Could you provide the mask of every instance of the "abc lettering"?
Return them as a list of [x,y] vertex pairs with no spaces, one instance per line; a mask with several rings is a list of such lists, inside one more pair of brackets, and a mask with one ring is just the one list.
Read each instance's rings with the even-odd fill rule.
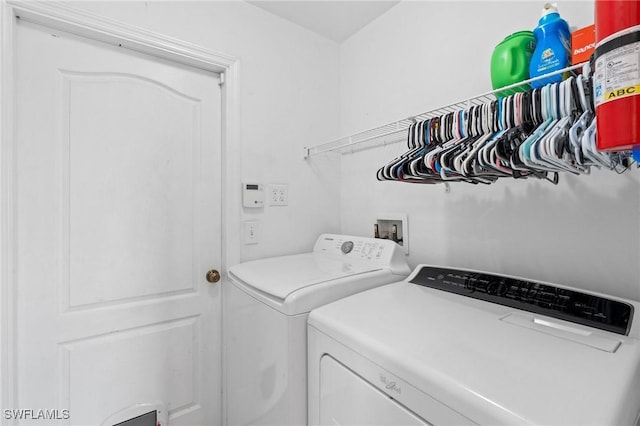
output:
[[632,86],[631,87],[620,89],[614,92],[615,91],[613,91],[609,93],[608,92],[607,99],[611,99],[617,97],[622,96],[626,94],[631,94],[635,93],[635,88],[636,87]]

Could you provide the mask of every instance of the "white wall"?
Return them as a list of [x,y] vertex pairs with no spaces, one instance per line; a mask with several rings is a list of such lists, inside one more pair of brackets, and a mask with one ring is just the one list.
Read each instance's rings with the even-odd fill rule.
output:
[[[558,187],[544,182],[503,180],[491,186],[453,185],[450,195],[440,186],[427,186],[375,181],[375,170],[403,150],[402,144],[343,156],[337,161],[320,156],[304,162],[301,147],[318,144],[490,90],[489,61],[493,47],[513,31],[534,28],[543,2],[429,2],[403,1],[340,46],[241,1],[224,2],[103,2],[72,3],[106,16],[173,36],[240,58],[241,179],[290,184],[290,206],[268,207],[258,212],[242,210],[242,219],[260,219],[263,239],[257,246],[241,246],[241,260],[308,250],[319,232],[371,234],[376,212],[405,212],[409,214],[412,266],[422,263],[456,265],[514,274],[596,290],[640,300],[640,179],[638,170],[620,176],[602,171],[589,176],[562,176]],[[593,22],[593,2],[560,2],[560,11],[572,26],[579,27]]]
[[[70,4],[113,19],[181,39],[240,59],[239,89],[241,154],[241,179],[264,183],[289,183],[289,205],[285,207],[270,207],[242,210],[242,220],[260,220],[262,235],[258,245],[241,245],[241,261],[251,259],[310,250],[319,233],[339,231],[339,184],[338,179],[339,163],[319,160],[310,165],[303,158],[303,147],[338,137],[338,68],[339,48],[337,44],[247,3],[239,1],[184,2],[168,1],[143,2],[74,2]],[[241,230],[232,230],[239,239]],[[237,182],[238,192],[242,186]]]
[[[489,186],[454,183],[448,195],[442,185],[417,185],[395,182],[377,182],[375,171],[404,150],[403,144],[342,155],[341,207],[342,232],[372,235],[376,212],[405,212],[409,215],[410,265],[426,263],[467,267],[516,275],[585,288],[640,300],[640,171],[636,169],[623,175],[597,171],[589,176],[562,176],[558,187],[546,182],[503,180]],[[543,2],[418,2],[404,1],[341,45],[340,56],[341,136],[364,130],[473,96],[490,90],[490,58],[494,46],[510,33],[535,27]],[[579,27],[593,23],[593,2],[565,2],[559,4],[561,15],[573,26]]]

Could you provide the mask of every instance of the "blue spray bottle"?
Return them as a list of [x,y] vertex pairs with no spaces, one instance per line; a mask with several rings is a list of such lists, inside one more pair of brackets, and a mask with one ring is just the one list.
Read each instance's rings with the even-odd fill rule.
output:
[[[570,32],[569,27],[566,21],[560,17],[556,4],[546,3],[543,9],[541,18],[539,20],[538,25],[533,31],[536,41],[536,47],[530,62],[530,78],[537,77],[555,71],[560,70],[568,66],[571,52],[570,43]],[[562,75],[558,74],[551,77],[538,80],[531,83],[532,88],[539,88],[549,83],[562,81]]]

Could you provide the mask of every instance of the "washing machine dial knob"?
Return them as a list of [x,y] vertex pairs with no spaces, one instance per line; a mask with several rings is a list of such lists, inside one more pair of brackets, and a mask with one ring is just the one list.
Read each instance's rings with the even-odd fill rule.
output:
[[341,251],[345,254],[347,254],[351,252],[354,246],[354,243],[351,241],[345,241],[341,246]]

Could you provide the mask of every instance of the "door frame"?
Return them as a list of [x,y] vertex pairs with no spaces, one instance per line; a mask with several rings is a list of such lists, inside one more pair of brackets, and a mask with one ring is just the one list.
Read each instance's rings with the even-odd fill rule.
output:
[[[240,154],[238,84],[239,76],[239,60],[232,56],[215,52],[193,44],[103,17],[99,15],[57,2],[37,2],[18,0],[0,0],[0,246],[0,409],[19,408],[14,405],[17,386],[14,368],[16,356],[15,338],[16,332],[15,250],[17,243],[13,225],[16,216],[13,123],[14,95],[13,77],[14,59],[13,43],[16,17],[47,27],[71,33],[89,39],[98,41],[220,74],[223,79],[221,83],[221,175],[220,190],[222,207],[221,212],[221,269],[225,273],[229,266],[239,263],[240,255],[239,231],[240,227],[240,192],[237,187],[240,180]],[[4,412],[0,412],[0,425],[9,423],[4,417]],[[223,282],[227,278],[223,272]]]

